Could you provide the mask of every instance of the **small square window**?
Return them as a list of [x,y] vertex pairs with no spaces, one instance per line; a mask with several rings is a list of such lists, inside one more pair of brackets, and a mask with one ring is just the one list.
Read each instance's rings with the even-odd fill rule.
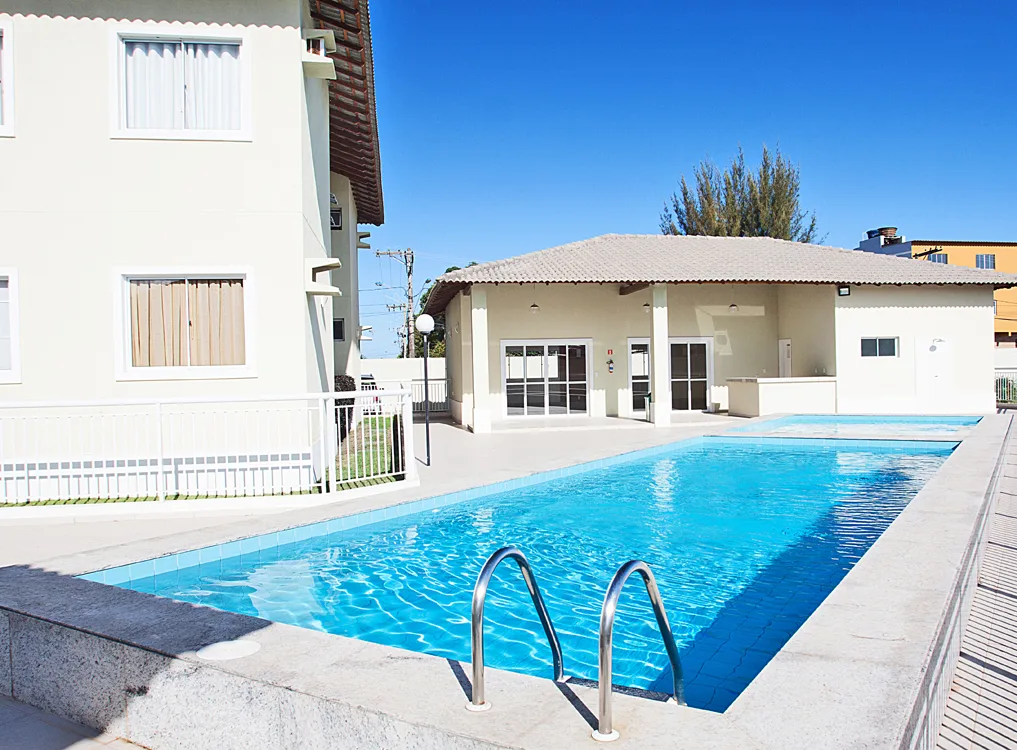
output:
[[333,319],[333,337],[334,341],[341,342],[345,341],[345,319]]
[[887,338],[861,338],[861,357],[897,357],[897,338],[885,337]]
[[976,254],[976,267],[980,269],[995,269],[995,254]]

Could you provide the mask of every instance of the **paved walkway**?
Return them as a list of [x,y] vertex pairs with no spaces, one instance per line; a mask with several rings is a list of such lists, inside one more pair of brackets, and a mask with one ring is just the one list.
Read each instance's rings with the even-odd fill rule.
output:
[[1017,448],[1012,442],[1000,487],[1000,497],[991,525],[970,616],[965,628],[958,664],[937,746],[941,750],[982,750],[1017,749]]
[[102,735],[94,730],[57,717],[21,703],[0,697],[0,750],[102,750],[107,747],[125,750],[139,746],[111,737]]

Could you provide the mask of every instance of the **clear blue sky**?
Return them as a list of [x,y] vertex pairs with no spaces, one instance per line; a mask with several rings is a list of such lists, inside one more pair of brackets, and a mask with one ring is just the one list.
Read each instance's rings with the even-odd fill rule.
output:
[[[663,201],[704,156],[726,163],[741,143],[750,162],[757,161],[761,144],[776,145],[801,168],[803,206],[815,211],[827,244],[853,248],[868,228],[892,223],[910,238],[1017,240],[1015,125],[1017,121],[1017,70],[1011,39],[1017,24],[1016,3],[874,2],[559,2],[528,4],[418,0],[371,0],[371,10],[386,216],[385,226],[372,229],[372,248],[414,248],[417,284],[452,265],[497,259],[610,232],[656,233]],[[396,316],[379,314],[401,293],[376,288],[401,283],[401,270],[392,262],[361,250],[362,322],[375,325],[375,340],[364,344],[366,356],[394,356]]]

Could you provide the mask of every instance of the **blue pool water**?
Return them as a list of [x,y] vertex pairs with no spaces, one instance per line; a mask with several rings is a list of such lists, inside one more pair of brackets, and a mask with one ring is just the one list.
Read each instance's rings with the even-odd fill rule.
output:
[[[485,558],[507,543],[521,547],[532,563],[562,643],[567,675],[596,680],[598,619],[606,585],[619,565],[632,558],[645,559],[655,572],[682,657],[689,705],[722,712],[792,635],[946,459],[956,443],[740,438],[697,438],[547,480],[530,479],[496,495],[423,501],[418,512],[382,521],[384,513],[316,525],[316,536],[298,529],[84,576],[135,590],[468,662],[470,601],[476,576]],[[488,665],[541,676],[551,676],[550,651],[516,568],[509,560],[496,573],[486,607]],[[616,623],[615,684],[667,692],[671,671],[642,585],[634,578],[623,594]]]

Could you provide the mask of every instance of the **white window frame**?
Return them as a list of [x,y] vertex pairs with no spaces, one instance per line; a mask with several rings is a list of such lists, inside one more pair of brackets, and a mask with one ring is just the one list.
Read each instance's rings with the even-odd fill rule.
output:
[[[251,71],[249,62],[250,44],[248,36],[242,33],[224,34],[196,33],[189,30],[185,33],[177,33],[172,29],[157,25],[125,25],[111,30],[112,35],[110,61],[110,110],[111,138],[131,140],[168,140],[247,142],[252,141],[252,98]],[[126,93],[126,41],[148,41],[240,44],[239,58],[241,81],[241,126],[239,130],[153,129],[127,128],[126,123],[125,101]]]
[[[884,360],[900,358],[901,354],[900,347],[900,337],[892,335],[881,335],[877,336],[871,335],[860,336],[859,345],[859,357],[864,360]],[[888,339],[892,339],[895,343],[895,351],[892,356],[886,355],[880,355],[878,352],[878,341]],[[877,341],[877,354],[870,356],[861,355],[861,342],[869,339]]]
[[[246,379],[257,377],[255,355],[256,293],[250,268],[233,266],[228,267],[200,268],[190,267],[136,267],[116,269],[114,275],[114,298],[117,302],[114,326],[115,380],[120,381],[166,381],[189,380]],[[139,367],[133,365],[131,344],[130,281],[141,279],[242,279],[244,292],[245,365],[226,365]]]
[[[593,369],[593,338],[558,339],[532,338],[530,339],[504,339],[500,341],[501,397],[501,414],[504,419],[513,420],[575,418],[592,417]],[[506,348],[512,346],[525,346],[527,345],[540,345],[544,346],[563,345],[586,345],[586,361],[587,407],[585,414],[549,414],[547,401],[545,400],[545,415],[509,415],[507,403],[507,379]],[[545,365],[547,357],[545,349]]]
[[949,264],[949,253],[942,251],[938,251],[930,254],[927,258],[930,262],[942,264]]
[[[995,253],[976,253],[975,260],[976,258],[976,268],[987,270],[995,270]],[[984,265],[979,265],[979,263],[982,258],[992,258],[992,266]]]
[[11,335],[11,368],[7,370],[0,370],[0,384],[20,384],[22,380],[21,366],[19,282],[17,269],[10,267],[0,267],[0,278],[8,280],[8,286]]
[[[671,355],[670,348],[671,344],[682,344],[699,343],[706,344],[707,352],[707,395],[708,403],[706,412],[712,413],[714,409],[713,389],[715,385],[714,380],[714,352],[715,344],[713,336],[675,336],[668,339],[668,350],[666,355],[668,367],[668,392],[671,393],[671,384],[674,379],[671,370]],[[650,345],[650,337],[628,337],[627,342],[626,352],[628,371],[629,404],[631,400],[633,382],[631,368],[631,348],[633,344],[643,344]],[[698,410],[691,410],[685,411],[672,409],[672,412],[685,413]],[[644,414],[646,411],[633,411],[634,414]],[[652,372],[652,359],[650,365]]]
[[15,132],[13,53],[14,42],[13,25],[10,19],[0,19],[0,36],[2,36],[2,48],[0,48],[0,69],[3,77],[2,88],[2,121],[0,121],[0,137],[13,137]]

